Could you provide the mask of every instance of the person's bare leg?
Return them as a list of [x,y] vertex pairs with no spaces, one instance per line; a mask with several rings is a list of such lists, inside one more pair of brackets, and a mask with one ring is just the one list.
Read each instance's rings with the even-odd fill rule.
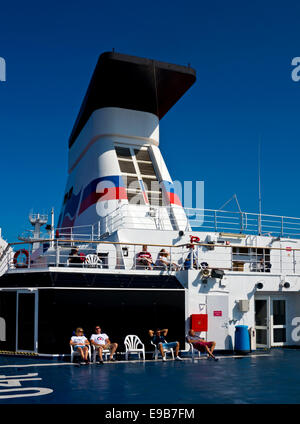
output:
[[178,341],[175,349],[175,355],[177,358],[178,354],[180,345]]
[[84,361],[85,360],[84,355],[83,349],[79,347],[78,350],[81,356],[81,360]]
[[98,349],[99,359],[102,363],[103,359],[103,355],[102,357],[103,351],[102,347],[99,347]]
[[165,353],[163,349],[162,343],[159,343],[158,348],[159,346],[159,350],[163,359],[165,357]]
[[113,358],[113,356],[117,349],[118,345],[117,343],[112,343],[111,346],[112,346],[110,356],[110,360],[114,359]]
[[84,347],[83,349],[84,353],[84,360],[87,361],[88,361],[88,347]]
[[210,357],[212,357],[214,360],[215,358],[213,354],[208,347],[209,346],[205,346],[206,351]]

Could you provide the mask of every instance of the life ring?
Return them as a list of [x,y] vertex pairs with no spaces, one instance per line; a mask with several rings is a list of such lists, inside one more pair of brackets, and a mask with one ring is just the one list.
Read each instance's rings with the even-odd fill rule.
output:
[[[21,249],[14,253],[14,255],[13,262],[16,267],[16,268],[23,267],[28,267],[29,257],[29,252],[25,249]],[[26,256],[25,257],[25,259],[22,255],[22,259],[20,262],[18,259],[21,254]]]

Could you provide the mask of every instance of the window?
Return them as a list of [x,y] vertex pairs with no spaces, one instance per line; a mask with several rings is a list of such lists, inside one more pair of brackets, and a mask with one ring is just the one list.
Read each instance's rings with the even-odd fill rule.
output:
[[129,147],[115,146],[117,156],[120,168],[126,189],[129,203],[136,204],[143,204],[148,203],[151,205],[159,206],[163,204],[162,191],[159,184],[152,161],[148,147],[135,148]]
[[261,248],[239,247],[232,247],[232,255],[233,271],[242,271],[243,265],[244,264],[248,263],[251,271],[266,272],[270,272],[271,267],[270,258],[270,249],[266,248]]

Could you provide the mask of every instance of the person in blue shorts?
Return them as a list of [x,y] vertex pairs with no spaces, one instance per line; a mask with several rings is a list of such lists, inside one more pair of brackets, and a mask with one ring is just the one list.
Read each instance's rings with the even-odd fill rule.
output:
[[89,343],[88,339],[84,336],[84,332],[82,328],[78,327],[75,332],[75,335],[71,337],[70,343],[73,347],[74,351],[78,351],[80,353],[82,364],[89,364],[88,356],[89,352]]
[[153,330],[149,330],[149,334],[152,341],[158,348],[162,356],[163,361],[166,361],[166,357],[165,355],[164,348],[170,349],[171,348],[175,349],[175,360],[182,360],[182,358],[178,356],[180,345],[178,341],[174,342],[166,342],[165,338],[168,332],[168,329],[158,329],[154,332]]

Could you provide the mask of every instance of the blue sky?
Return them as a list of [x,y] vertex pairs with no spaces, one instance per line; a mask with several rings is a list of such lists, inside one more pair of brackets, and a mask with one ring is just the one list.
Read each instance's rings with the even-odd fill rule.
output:
[[0,82],[1,196],[0,221],[4,238],[13,242],[28,225],[27,217],[30,210],[48,213],[53,205],[58,218],[66,181],[67,169],[68,138],[99,55],[114,48],[118,52],[184,65],[190,64],[197,72],[197,82],[161,121],[161,148],[173,180],[205,181],[205,208],[218,209],[236,192],[242,211],[258,212],[257,150],[261,137],[262,212],[290,216],[299,216],[300,98],[300,82],[294,82],[291,77],[293,57],[300,56],[300,4],[296,1],[179,1],[116,1],[108,3],[99,1],[37,2],[7,2],[0,7],[0,56],[5,59],[7,67],[7,82]]

